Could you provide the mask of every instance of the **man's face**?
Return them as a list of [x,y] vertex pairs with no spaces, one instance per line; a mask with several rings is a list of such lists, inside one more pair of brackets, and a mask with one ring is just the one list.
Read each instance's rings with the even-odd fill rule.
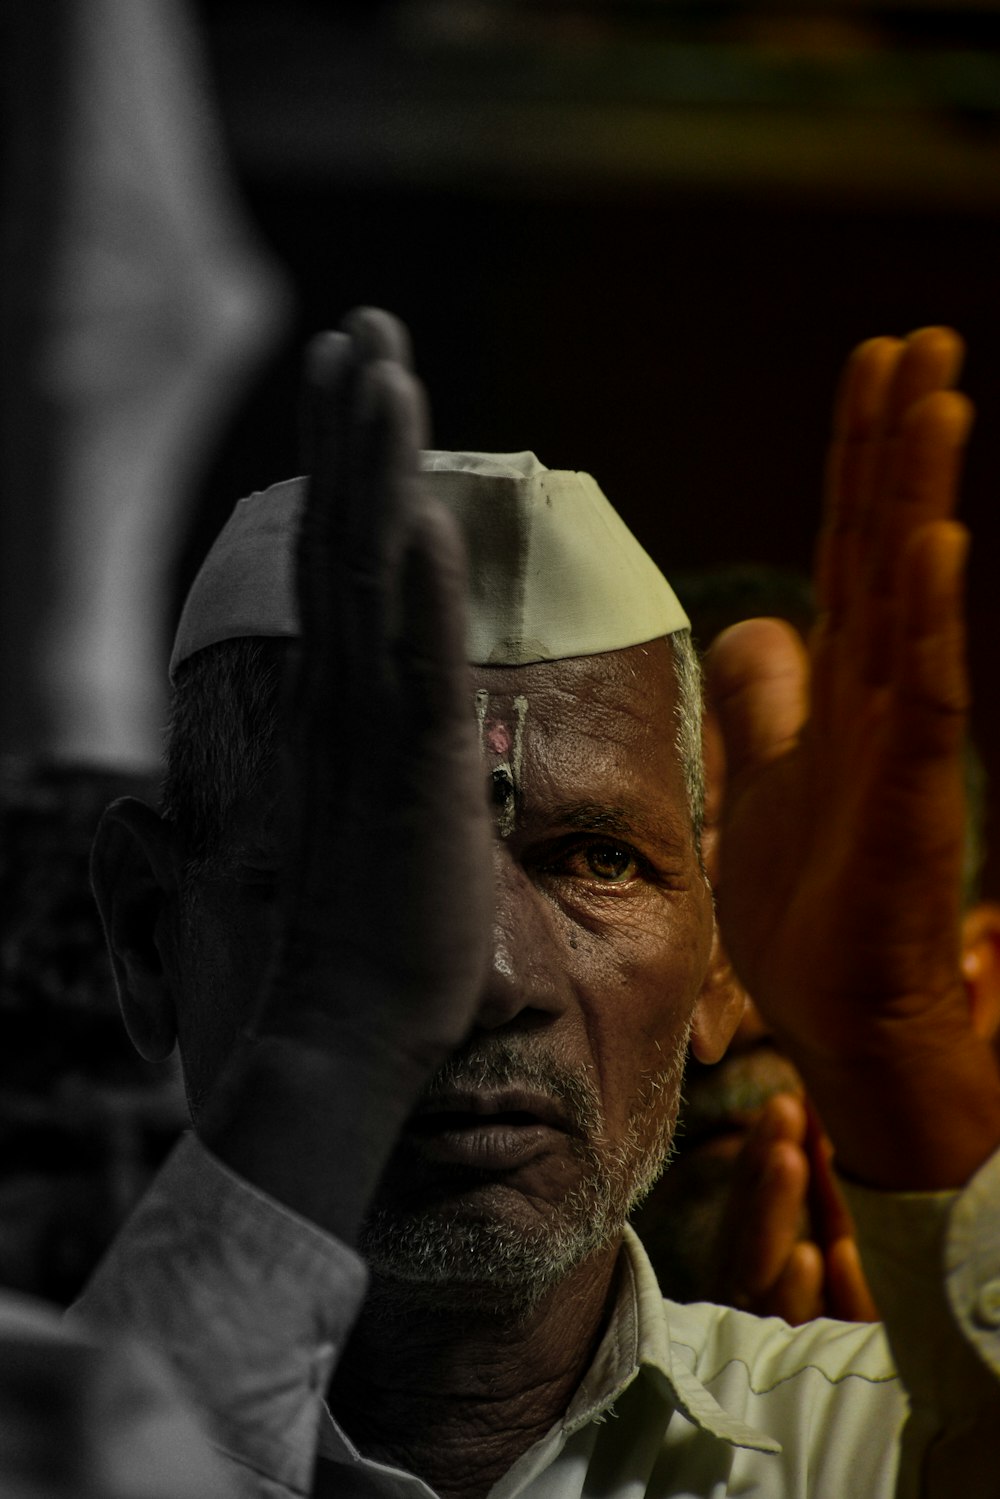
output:
[[[495,814],[495,926],[491,969],[470,1040],[431,1082],[404,1130],[381,1184],[363,1246],[376,1272],[414,1283],[542,1285],[618,1234],[633,1199],[655,1179],[672,1133],[689,1022],[705,973],[712,931],[711,901],[695,845],[681,764],[674,744],[675,685],[669,646],[663,641],[600,656],[523,667],[473,669],[472,691]],[[181,1035],[189,1081],[196,1095],[212,1076],[242,1001],[266,966],[274,931],[250,874],[239,869],[206,885],[191,914]],[[236,831],[244,847],[267,839],[264,807],[240,809]]]
[[[783,1054],[751,1000],[744,992],[744,1012],[724,1058],[708,1067],[692,1060],[686,1077],[683,1128],[678,1137],[679,1160],[692,1165],[692,1175],[707,1180],[714,1175],[723,1176],[722,1164],[734,1161],[767,1100],[780,1092],[802,1093],[801,1079],[789,1059]],[[717,879],[718,846],[725,780],[725,751],[720,726],[711,709],[704,717],[703,737],[706,786],[703,852],[710,878]],[[706,1165],[715,1162],[715,1173]]]
[[[711,1299],[716,1289],[712,1278],[726,1209],[732,1192],[739,1155],[768,1100],[779,1093],[803,1094],[802,1079],[743,990],[744,1011],[724,1058],[708,1066],[691,1057],[687,1066],[675,1158],[669,1173],[643,1205],[634,1221],[667,1294],[679,1300]],[[725,775],[724,748],[719,724],[709,709],[703,723],[706,787],[703,855],[710,877],[717,878],[718,845]],[[734,974],[729,981],[734,990],[740,987]]]

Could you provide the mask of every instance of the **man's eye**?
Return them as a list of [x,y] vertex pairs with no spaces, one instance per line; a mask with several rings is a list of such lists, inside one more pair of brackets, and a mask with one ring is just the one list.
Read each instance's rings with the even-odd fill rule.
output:
[[598,843],[589,845],[583,851],[585,862],[590,873],[598,879],[609,882],[620,883],[635,877],[638,872],[638,866],[635,854],[627,847],[611,843]]

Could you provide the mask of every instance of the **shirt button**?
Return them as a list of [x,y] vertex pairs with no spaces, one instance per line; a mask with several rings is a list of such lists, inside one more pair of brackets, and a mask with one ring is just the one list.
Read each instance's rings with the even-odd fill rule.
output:
[[973,1318],[978,1325],[986,1329],[1000,1329],[1000,1279],[993,1279],[986,1282],[981,1288],[977,1296],[973,1310]]

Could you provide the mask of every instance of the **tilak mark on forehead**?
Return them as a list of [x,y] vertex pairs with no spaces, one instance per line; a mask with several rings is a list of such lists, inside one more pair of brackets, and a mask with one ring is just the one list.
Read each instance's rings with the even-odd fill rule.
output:
[[495,813],[499,837],[507,837],[512,833],[516,824],[517,801],[521,778],[524,728],[528,710],[528,699],[521,694],[513,698],[514,718],[513,731],[502,717],[489,714],[489,693],[480,689],[474,696],[481,745],[486,758],[497,761],[490,769],[490,799]]

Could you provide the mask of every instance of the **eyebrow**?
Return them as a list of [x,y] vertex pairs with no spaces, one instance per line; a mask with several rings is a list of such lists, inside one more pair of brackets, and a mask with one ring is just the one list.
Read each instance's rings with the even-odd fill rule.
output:
[[602,833],[653,844],[665,850],[674,850],[683,839],[683,833],[674,817],[666,814],[653,823],[639,806],[622,804],[616,805],[588,802],[561,803],[550,812],[550,820],[577,831]]

